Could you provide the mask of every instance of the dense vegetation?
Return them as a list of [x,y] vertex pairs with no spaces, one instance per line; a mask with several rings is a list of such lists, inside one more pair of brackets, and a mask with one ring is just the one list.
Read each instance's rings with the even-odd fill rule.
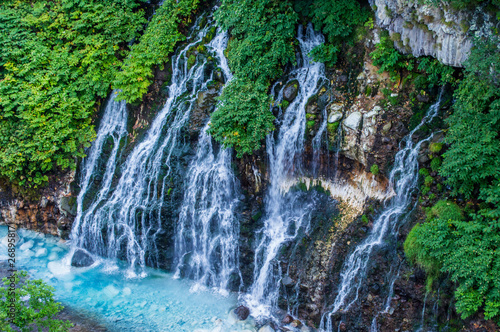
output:
[[142,10],[138,10],[138,1],[128,0],[64,0],[35,2],[7,0],[0,3],[0,41],[2,48],[0,61],[0,175],[22,186],[35,186],[47,181],[45,173],[57,166],[61,168],[75,167],[75,158],[84,156],[83,148],[89,145],[95,134],[90,118],[99,106],[98,100],[107,96],[111,83],[120,67],[122,58],[127,54],[122,45],[136,37],[145,21]]
[[220,104],[217,110],[212,116],[210,132],[216,140],[223,142],[227,146],[234,147],[240,156],[245,153],[250,153],[259,148],[261,140],[274,128],[273,122],[274,117],[269,111],[270,99],[266,93],[271,81],[282,75],[284,66],[295,61],[294,44],[295,28],[298,18],[289,1],[265,0],[246,0],[242,1],[228,0],[223,0],[220,7],[216,13],[217,22],[223,29],[230,30],[233,37],[229,43],[227,50],[227,55],[230,67],[234,75],[233,80],[227,84],[220,98]]
[[[72,324],[70,322],[57,319],[56,316],[64,307],[54,300],[54,288],[46,284],[41,280],[29,280],[26,271],[14,272],[13,278],[3,278],[3,285],[0,289],[0,330],[5,332],[18,331],[30,331],[43,329],[48,331],[61,332],[68,331]],[[11,306],[13,302],[15,315],[13,319],[8,315],[11,311]],[[13,294],[9,289],[11,282],[17,285]]]
[[140,41],[132,46],[129,56],[125,59],[122,67],[122,71],[118,72],[114,84],[114,88],[121,90],[117,98],[119,100],[125,100],[130,103],[140,100],[147,91],[153,76],[153,66],[157,65],[162,66],[168,59],[176,44],[186,38],[180,31],[180,25],[187,26],[191,21],[190,16],[198,6],[199,0],[165,0],[162,5],[158,8],[140,39]]
[[500,53],[498,49],[499,39],[494,37],[489,40],[476,40],[475,46],[466,65],[465,76],[455,93],[456,102],[453,107],[453,112],[446,121],[449,127],[446,138],[449,147],[445,154],[439,171],[450,187],[452,195],[464,200],[461,207],[450,201],[441,201],[429,210],[427,222],[417,226],[411,231],[405,244],[405,251],[410,259],[423,267],[431,278],[430,283],[441,273],[447,273],[457,286],[455,294],[457,310],[465,319],[483,308],[486,318],[500,320],[500,169]]

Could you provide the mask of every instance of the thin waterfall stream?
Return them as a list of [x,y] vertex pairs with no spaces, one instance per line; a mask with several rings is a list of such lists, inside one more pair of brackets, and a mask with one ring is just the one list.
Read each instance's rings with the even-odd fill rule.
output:
[[[305,29],[299,26],[298,37],[302,56],[298,60],[298,67],[290,72],[290,77],[298,81],[299,89],[297,96],[285,111],[276,140],[271,133],[267,138],[267,152],[269,160],[270,184],[265,200],[264,228],[260,231],[254,262],[254,280],[249,292],[244,299],[255,317],[272,317],[273,310],[277,308],[281,276],[281,270],[275,260],[283,243],[294,240],[300,232],[307,232],[310,216],[314,206],[314,200],[303,201],[302,197],[293,193],[283,193],[283,186],[287,179],[297,176],[300,168],[297,161],[304,149],[305,115],[305,107],[310,97],[317,93],[319,80],[324,76],[324,64],[315,62],[307,55],[316,46],[325,41],[322,34],[314,31],[311,24]],[[281,100],[283,94],[280,90],[277,101]]]
[[359,291],[363,284],[363,277],[365,273],[372,253],[375,248],[382,245],[387,237],[393,233],[395,226],[406,213],[412,201],[411,194],[417,188],[418,180],[418,155],[422,143],[429,141],[433,135],[414,143],[413,136],[423,125],[430,123],[438,113],[440,109],[444,88],[442,88],[437,101],[431,106],[423,119],[402,141],[400,151],[396,154],[394,164],[389,177],[389,189],[393,189],[396,195],[389,199],[380,215],[375,220],[370,234],[350,255],[344,264],[337,295],[334,301],[332,310],[323,316],[320,329],[332,332],[332,315],[340,310],[347,311],[358,299]]
[[[176,277],[188,277],[195,280],[198,287],[211,286],[226,294],[230,288],[237,288],[241,282],[241,278],[239,274],[238,246],[239,224],[236,214],[236,210],[239,204],[240,193],[239,182],[231,168],[231,162],[232,150],[221,147],[217,148],[213,144],[211,136],[207,133],[209,123],[201,131],[196,150],[196,156],[190,165],[186,179],[186,187],[177,228],[175,242],[176,268]],[[216,36],[211,44],[221,60],[221,67],[227,82],[232,76],[223,53],[228,41],[228,33],[221,33]]]

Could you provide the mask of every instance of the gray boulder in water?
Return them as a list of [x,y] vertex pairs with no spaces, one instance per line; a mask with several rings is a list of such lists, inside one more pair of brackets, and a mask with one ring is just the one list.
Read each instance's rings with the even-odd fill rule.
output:
[[75,267],[86,267],[91,265],[94,263],[94,259],[85,251],[80,249],[77,249],[74,253],[71,261],[71,265]]

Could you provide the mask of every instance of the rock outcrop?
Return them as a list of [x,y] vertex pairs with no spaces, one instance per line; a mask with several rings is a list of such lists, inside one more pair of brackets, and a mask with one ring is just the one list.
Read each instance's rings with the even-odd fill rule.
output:
[[382,28],[389,31],[397,49],[406,54],[410,53],[417,57],[425,55],[434,57],[444,64],[458,67],[462,67],[464,62],[468,57],[473,41],[472,34],[484,36],[490,34],[497,22],[493,15],[486,12],[483,4],[472,9],[458,10],[453,8],[448,4],[441,2],[434,4],[425,4],[416,0],[407,1],[397,0],[370,0],[371,6],[375,13],[377,24]]

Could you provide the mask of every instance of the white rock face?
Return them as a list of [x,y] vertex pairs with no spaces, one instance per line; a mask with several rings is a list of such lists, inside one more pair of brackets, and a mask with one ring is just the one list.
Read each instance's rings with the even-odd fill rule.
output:
[[359,112],[353,112],[347,117],[343,123],[344,126],[350,129],[354,130],[358,130],[362,116],[363,115]]
[[497,23],[495,18],[483,10],[483,6],[479,6],[472,10],[455,10],[441,3],[437,5],[424,5],[415,0],[370,0],[370,4],[375,10],[377,24],[382,28],[388,30],[391,35],[395,33],[400,34],[400,40],[395,42],[395,48],[404,53],[410,53],[417,57],[426,55],[435,57],[444,64],[458,67],[462,67],[464,62],[468,57],[472,46],[472,40],[470,36],[470,31],[477,35],[483,36],[491,34],[491,29]]
[[340,112],[333,112],[329,115],[328,119],[328,123],[333,123],[339,121],[342,117],[342,113]]

